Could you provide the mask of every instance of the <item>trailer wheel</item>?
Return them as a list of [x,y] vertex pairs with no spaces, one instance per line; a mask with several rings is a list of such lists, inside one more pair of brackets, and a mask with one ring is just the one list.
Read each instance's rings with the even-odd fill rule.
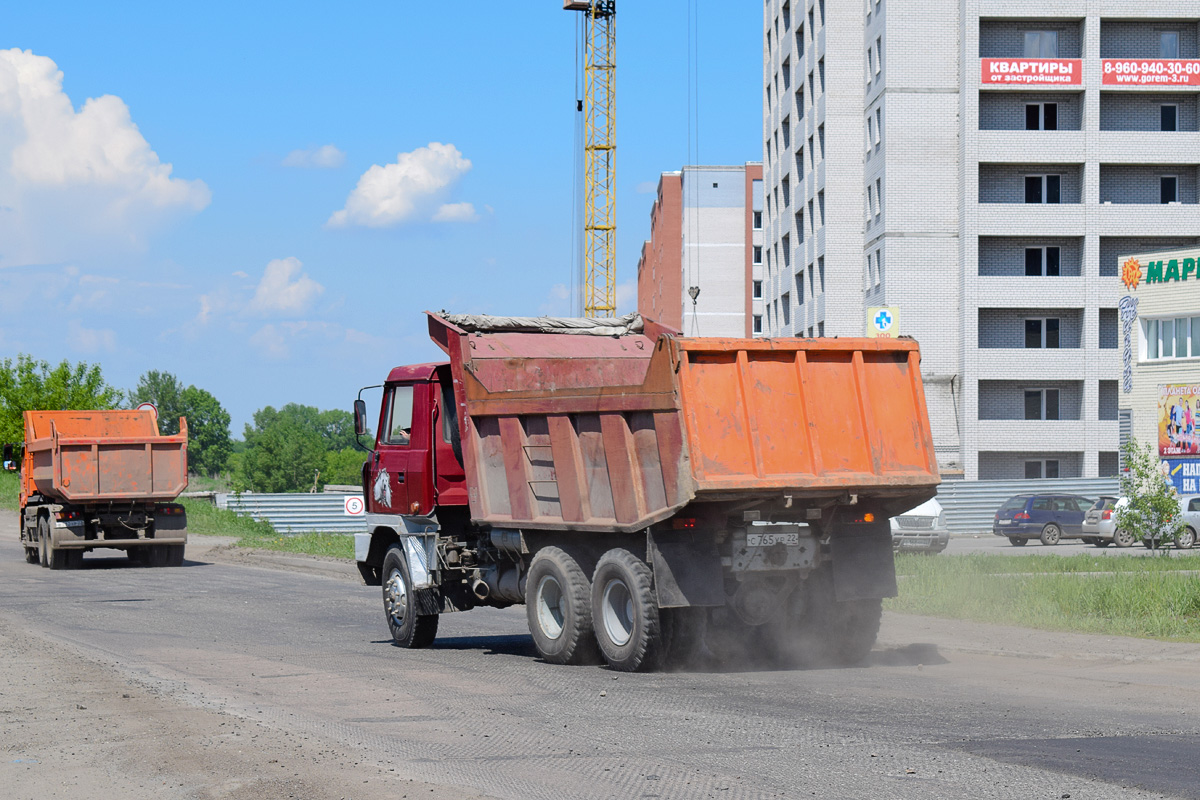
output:
[[47,551],[48,545],[48,519],[44,516],[39,516],[37,522],[36,531],[37,529],[38,544],[39,562],[42,567],[48,567],[49,564]]
[[385,613],[390,631],[396,646],[412,649],[425,648],[432,644],[436,636],[439,619],[438,614],[420,615],[416,614],[416,600],[407,563],[400,545],[393,545],[384,557],[382,590]]
[[606,552],[598,561],[592,584],[592,608],[597,641],[604,658],[612,668],[623,671],[655,670],[663,666],[669,647],[669,632],[663,627],[652,583],[652,573],[647,565],[627,550],[618,548]]
[[528,626],[536,649],[545,661],[556,664],[594,664],[600,662],[600,655],[593,631],[591,599],[591,583],[574,558],[558,547],[544,547],[535,554],[526,577],[525,600]]

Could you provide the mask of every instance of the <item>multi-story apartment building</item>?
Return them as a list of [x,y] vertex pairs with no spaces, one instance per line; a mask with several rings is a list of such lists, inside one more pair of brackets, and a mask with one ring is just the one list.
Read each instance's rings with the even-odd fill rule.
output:
[[698,166],[661,174],[651,218],[651,238],[644,243],[638,267],[638,311],[645,316],[678,329],[691,336],[749,336],[763,334],[762,265],[762,166],[754,162],[741,166]]
[[898,307],[901,332],[919,339],[937,453],[945,474],[969,478],[1080,477],[1114,474],[1117,467],[1117,387],[1122,367],[1117,346],[1117,256],[1200,243],[1198,200],[1200,60],[1196,8],[1164,0],[1057,0],[1053,7],[1022,0],[812,0],[766,0],[764,18],[764,321],[769,334],[863,335],[869,305]]

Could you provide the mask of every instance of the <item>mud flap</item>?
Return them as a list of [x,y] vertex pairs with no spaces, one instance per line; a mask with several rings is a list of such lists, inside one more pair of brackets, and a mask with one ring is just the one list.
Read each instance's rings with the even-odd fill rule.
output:
[[720,558],[713,539],[689,531],[651,533],[647,534],[648,553],[654,575],[654,582],[659,608],[673,608],[695,606],[723,606],[725,602],[724,584]]
[[898,594],[890,528],[887,519],[879,522],[846,524],[838,526],[830,540],[835,600],[840,601],[893,597]]

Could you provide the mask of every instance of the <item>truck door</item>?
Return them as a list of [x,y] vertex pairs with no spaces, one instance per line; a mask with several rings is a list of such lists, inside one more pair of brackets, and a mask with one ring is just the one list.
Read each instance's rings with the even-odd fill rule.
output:
[[409,514],[408,474],[411,470],[409,462],[411,457],[414,385],[391,385],[386,389],[381,412],[378,444],[373,459],[370,490],[372,499],[372,509],[378,513]]

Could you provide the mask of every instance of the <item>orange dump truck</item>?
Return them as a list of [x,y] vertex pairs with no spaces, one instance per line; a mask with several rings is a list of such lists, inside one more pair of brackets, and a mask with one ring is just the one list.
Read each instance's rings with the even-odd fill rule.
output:
[[[430,314],[430,334],[450,361],[393,368],[384,385],[376,439],[363,473],[369,531],[356,537],[356,560],[367,583],[382,584],[385,616],[397,645],[420,648],[434,641],[440,613],[524,603],[533,641],[544,660],[563,664],[602,660],[618,670],[650,669],[693,658],[706,640],[711,654],[764,656],[787,662],[854,662],[867,655],[877,636],[882,598],[896,594],[889,518],[931,498],[939,481],[915,341],[878,339],[690,339],[650,321],[495,318]],[[366,408],[361,396],[355,404],[356,430],[366,432]]]
[[20,493],[21,538],[27,561],[55,569],[79,568],[84,553],[99,548],[123,549],[131,561],[149,566],[179,566],[183,561],[187,532],[185,508],[172,502],[187,487],[187,421],[181,418],[179,435],[160,436],[153,410],[112,410],[108,411],[25,411],[25,444],[4,458],[21,470]]

